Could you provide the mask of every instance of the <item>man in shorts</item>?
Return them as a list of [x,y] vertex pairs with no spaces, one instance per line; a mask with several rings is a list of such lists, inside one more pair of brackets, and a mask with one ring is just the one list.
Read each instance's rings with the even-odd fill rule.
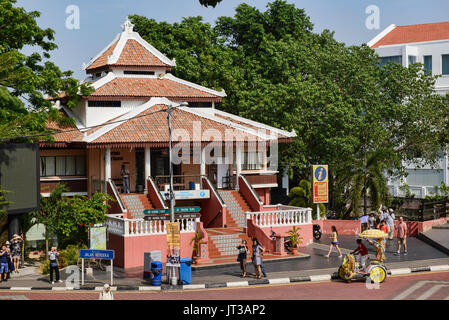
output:
[[404,249],[404,255],[407,255],[407,247],[406,243],[407,231],[407,224],[403,221],[403,217],[400,217],[399,219],[398,230],[397,237],[398,235],[398,248],[396,253],[395,254],[395,255],[399,255],[400,253],[401,245],[403,245]]
[[8,251],[6,247],[6,245],[3,245],[1,250],[0,253],[0,273],[1,281],[5,281],[7,280],[7,276],[9,269],[10,256]]

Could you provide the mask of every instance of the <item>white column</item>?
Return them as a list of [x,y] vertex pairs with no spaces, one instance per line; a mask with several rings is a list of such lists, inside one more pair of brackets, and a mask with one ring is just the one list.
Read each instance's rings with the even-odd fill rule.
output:
[[237,176],[236,181],[237,189],[239,189],[239,185],[238,178],[241,173],[242,154],[242,145],[237,142],[236,145],[236,174]]
[[200,174],[202,175],[206,175],[206,165],[205,150],[202,146],[201,149],[201,157],[200,170]]
[[145,193],[149,192],[148,191],[148,187],[147,180],[150,175],[151,177],[151,150],[149,147],[145,147],[145,151],[144,155],[145,161],[145,181]]
[[105,153],[105,180],[108,181],[111,177],[111,150],[110,148],[106,148]]

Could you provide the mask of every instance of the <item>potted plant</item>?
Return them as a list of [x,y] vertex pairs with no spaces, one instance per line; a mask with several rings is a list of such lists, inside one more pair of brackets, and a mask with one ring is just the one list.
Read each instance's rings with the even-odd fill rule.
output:
[[200,233],[199,231],[196,231],[195,235],[190,241],[190,245],[194,244],[193,245],[192,258],[194,264],[196,264],[199,257],[201,256],[200,249],[201,242],[203,238]]
[[294,254],[294,255],[298,253],[298,245],[302,243],[302,238],[299,233],[300,228],[295,226],[291,230],[287,232],[289,234],[289,238],[291,242],[292,246],[292,254]]

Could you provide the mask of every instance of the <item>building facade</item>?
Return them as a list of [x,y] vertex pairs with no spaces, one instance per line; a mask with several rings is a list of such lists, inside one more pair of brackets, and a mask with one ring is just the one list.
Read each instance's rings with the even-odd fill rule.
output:
[[[175,207],[197,206],[201,208],[199,215],[192,217],[176,216],[181,226],[181,250],[183,256],[191,257],[192,251],[189,241],[195,232],[199,231],[203,237],[201,257],[204,261],[235,255],[235,246],[244,239],[257,235],[273,254],[277,249],[270,235],[274,229],[282,237],[294,225],[303,225],[305,244],[311,241],[312,225],[310,209],[271,205],[270,189],[277,186],[277,143],[288,143],[296,134],[221,111],[214,106],[227,96],[224,91],[219,92],[176,77],[169,72],[177,63],[168,58],[134,32],[132,23],[127,19],[122,26],[123,31],[83,68],[87,74],[86,80],[96,91],[88,97],[83,97],[75,109],[67,109],[64,94],[54,99],[54,105],[62,115],[73,118],[76,125],[63,127],[56,123],[49,123],[48,127],[56,131],[53,143],[40,143],[41,161],[41,193],[46,197],[57,184],[64,183],[70,190],[66,195],[90,195],[99,191],[108,193],[117,200],[110,209],[107,222],[109,237],[109,248],[116,250],[116,265],[126,268],[142,267],[144,252],[155,250],[166,252],[165,221],[144,221],[144,209],[166,209],[169,186],[169,140],[168,109],[171,114],[171,135],[174,147],[173,158]],[[130,172],[130,193],[124,194],[120,172],[123,164]]]
[[[432,73],[432,75],[440,75],[435,84],[435,91],[439,94],[444,95],[449,93],[449,22],[442,22],[440,23],[435,23],[401,26],[391,25],[370,41],[367,43],[380,57],[380,64],[384,65],[390,62],[394,62],[399,63],[406,67],[413,63],[422,63],[426,71]],[[434,186],[438,186],[443,182],[449,185],[448,158],[447,151],[442,151],[437,164],[433,167],[426,165],[421,165],[418,158],[415,164],[407,165],[408,176],[401,181],[398,179],[389,179],[388,184],[391,192],[393,196],[405,196],[405,189],[400,186],[408,185],[411,193],[415,194],[415,198],[423,198],[427,195],[431,195],[435,190]]]

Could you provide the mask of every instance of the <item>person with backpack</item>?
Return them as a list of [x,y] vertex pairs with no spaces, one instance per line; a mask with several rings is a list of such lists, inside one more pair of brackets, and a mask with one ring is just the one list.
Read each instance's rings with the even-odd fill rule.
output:
[[247,255],[249,251],[246,240],[242,240],[242,244],[236,247],[239,251],[237,258],[237,261],[240,262],[240,267],[242,271],[242,277],[245,278],[246,276],[246,269]]
[[64,281],[60,280],[60,275],[59,271],[57,258],[59,255],[55,246],[54,246],[50,249],[52,250],[48,252],[50,263],[50,281],[53,285],[55,283],[53,280],[53,271],[55,274],[57,283],[58,282],[62,282]]

